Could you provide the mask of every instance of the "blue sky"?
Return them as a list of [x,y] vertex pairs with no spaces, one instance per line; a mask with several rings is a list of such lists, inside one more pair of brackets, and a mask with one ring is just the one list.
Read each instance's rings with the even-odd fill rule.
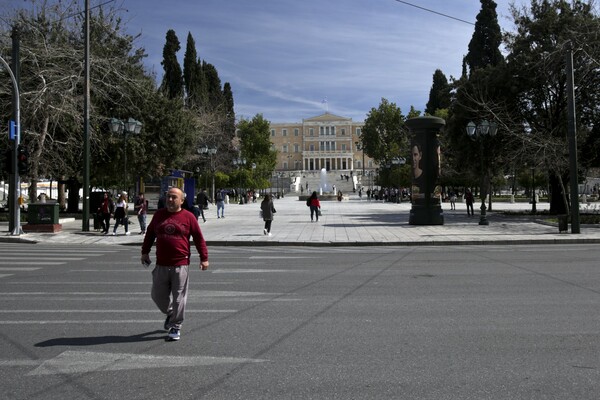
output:
[[[222,81],[231,83],[234,96],[236,117],[250,118],[259,113],[272,122],[298,122],[326,111],[362,122],[372,107],[377,107],[383,97],[397,104],[406,115],[412,105],[422,112],[427,101],[434,71],[440,68],[447,77],[460,75],[463,58],[475,26],[413,7],[393,0],[118,0],[114,3],[123,9],[128,33],[142,33],[137,45],[145,48],[149,56],[146,62],[148,69],[162,77],[162,51],[167,30],[174,29],[182,45],[179,57],[182,63],[188,32],[195,38],[198,57],[216,66]],[[474,23],[480,8],[480,0],[406,0],[410,3]],[[509,28],[508,11],[509,0],[497,0],[500,25]],[[107,0],[91,0],[92,7]],[[23,3],[15,0],[7,0],[16,4]]]

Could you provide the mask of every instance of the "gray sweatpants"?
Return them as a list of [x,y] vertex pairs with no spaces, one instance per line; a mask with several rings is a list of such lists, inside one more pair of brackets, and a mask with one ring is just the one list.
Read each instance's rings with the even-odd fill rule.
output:
[[187,300],[188,280],[188,276],[189,266],[163,266],[157,265],[152,272],[153,279],[151,297],[161,312],[170,316],[170,326],[175,328],[180,329],[184,319],[185,309]]

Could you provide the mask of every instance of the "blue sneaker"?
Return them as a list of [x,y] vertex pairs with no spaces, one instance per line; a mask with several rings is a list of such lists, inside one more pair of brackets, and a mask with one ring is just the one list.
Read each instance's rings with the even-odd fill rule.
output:
[[170,341],[176,341],[180,339],[180,330],[175,328],[170,328],[167,340]]

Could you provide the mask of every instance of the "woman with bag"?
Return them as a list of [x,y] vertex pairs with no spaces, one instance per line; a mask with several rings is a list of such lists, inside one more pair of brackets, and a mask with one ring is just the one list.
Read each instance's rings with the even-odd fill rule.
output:
[[115,205],[116,206],[114,215],[115,221],[112,236],[116,235],[116,232],[119,225],[120,224],[124,225],[125,235],[130,235],[128,228],[128,216],[127,218],[128,210],[128,201],[127,192],[123,191],[119,197]]
[[316,221],[318,222],[319,216],[321,212],[320,211],[320,202],[317,196],[317,193],[318,192],[314,191],[309,199],[310,210],[311,216],[311,221],[312,223],[314,217],[316,217]]
[[271,196],[268,194],[266,194],[260,206],[261,207],[262,217],[265,223],[263,231],[264,235],[272,236],[270,231],[274,213],[276,213]]

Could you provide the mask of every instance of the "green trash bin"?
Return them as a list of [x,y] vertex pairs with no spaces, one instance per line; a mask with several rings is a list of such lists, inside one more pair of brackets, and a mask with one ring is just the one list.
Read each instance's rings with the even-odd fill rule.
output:
[[559,232],[564,232],[568,231],[568,215],[558,215],[558,224]]
[[33,203],[28,205],[27,219],[28,223],[33,225],[44,224],[59,224],[59,203]]

